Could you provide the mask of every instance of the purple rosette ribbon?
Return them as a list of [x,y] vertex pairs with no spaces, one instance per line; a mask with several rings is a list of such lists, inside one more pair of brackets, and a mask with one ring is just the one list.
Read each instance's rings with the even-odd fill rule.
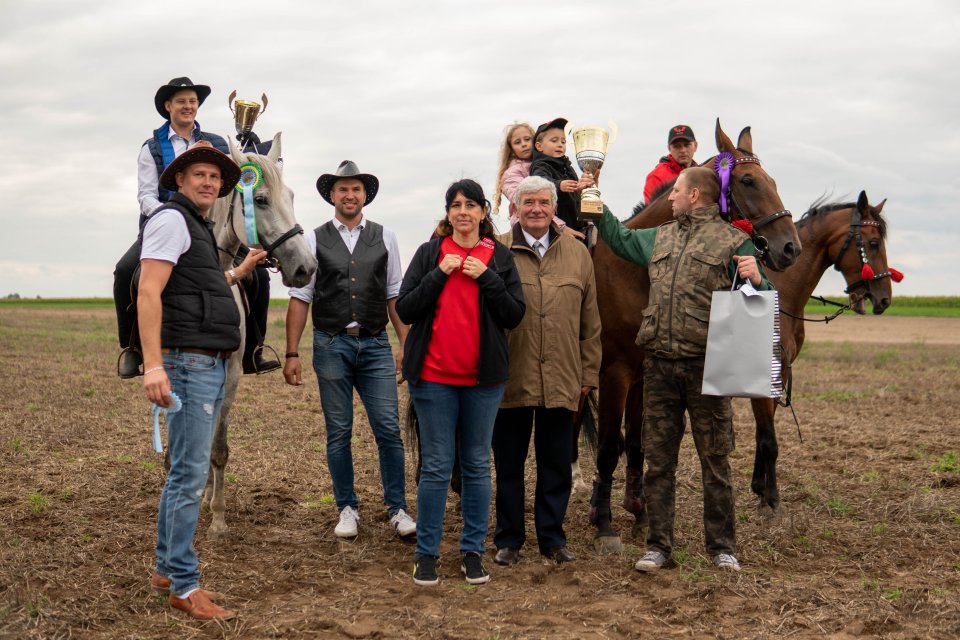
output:
[[727,196],[732,169],[735,163],[735,159],[732,153],[728,152],[722,152],[716,158],[714,162],[714,169],[720,181],[720,193],[719,202],[720,212],[725,215],[728,214],[728,207]]

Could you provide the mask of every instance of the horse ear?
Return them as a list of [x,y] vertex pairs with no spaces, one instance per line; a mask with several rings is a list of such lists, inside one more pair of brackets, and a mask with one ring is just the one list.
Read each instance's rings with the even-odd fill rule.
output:
[[227,140],[230,152],[230,155],[234,162],[240,165],[244,163],[245,159],[240,153],[237,148],[234,144],[232,140],[229,139]]
[[277,132],[273,138],[271,146],[267,158],[276,164],[281,156],[281,132]]
[[867,196],[865,190],[862,190],[859,195],[857,202],[857,209],[863,217],[869,213],[869,205]]
[[719,118],[717,118],[715,132],[716,143],[718,152],[722,152],[726,151],[733,152],[735,147],[730,139],[723,131],[720,124]]
[[740,133],[738,138],[737,147],[744,151],[748,152],[748,153],[753,156],[751,127],[747,126]]
[[874,206],[874,211],[876,215],[880,214],[886,201],[886,198],[883,200],[878,204]]

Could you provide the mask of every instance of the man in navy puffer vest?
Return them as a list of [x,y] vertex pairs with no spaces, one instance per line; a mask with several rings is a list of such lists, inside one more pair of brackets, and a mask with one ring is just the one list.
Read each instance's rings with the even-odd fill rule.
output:
[[[173,160],[197,142],[205,141],[226,155],[230,153],[227,141],[221,136],[203,131],[196,119],[196,112],[212,91],[208,85],[195,85],[187,76],[171,80],[157,90],[154,100],[155,109],[166,121],[142,145],[138,159],[138,199],[140,210],[140,228],[173,194],[159,184],[159,176]],[[139,258],[139,246],[135,243],[118,262],[114,274],[114,296],[117,314],[119,342],[123,349],[118,364],[118,373],[123,379],[139,376],[142,360],[135,337],[136,317],[131,303],[130,286]],[[269,277],[264,267],[258,267],[252,276],[256,279],[255,295],[250,297],[252,321],[248,322],[244,368],[246,373],[263,373],[281,367],[276,360],[263,360],[262,348],[269,297]],[[265,146],[261,145],[257,152],[266,153]]]

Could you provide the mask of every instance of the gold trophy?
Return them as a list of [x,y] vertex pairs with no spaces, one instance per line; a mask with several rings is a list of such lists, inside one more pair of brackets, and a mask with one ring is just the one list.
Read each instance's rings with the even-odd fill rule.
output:
[[237,93],[234,89],[228,98],[228,103],[235,119],[235,124],[238,135],[238,139],[242,142],[249,136],[258,117],[266,110],[268,101],[266,95],[262,94],[263,109],[258,102],[243,100],[234,100]]
[[[612,136],[604,128],[595,126],[581,127],[572,130],[576,158],[578,165],[584,173],[595,177],[603,165],[609,143],[615,139],[617,130],[616,124],[611,121],[607,123],[612,131]],[[584,189],[581,193],[581,200],[580,217],[595,220],[601,218],[603,211],[603,203],[600,197],[600,190],[595,187]]]

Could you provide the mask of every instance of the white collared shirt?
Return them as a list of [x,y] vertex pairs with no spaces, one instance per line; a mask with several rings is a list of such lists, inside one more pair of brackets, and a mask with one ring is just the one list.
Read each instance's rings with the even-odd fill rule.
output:
[[[163,204],[159,198],[159,176],[156,163],[150,152],[148,144],[145,143],[141,148],[138,158],[138,200],[140,207],[140,213],[146,216],[150,216]],[[194,125],[190,140],[181,137],[171,126],[168,133],[168,138],[172,144],[175,158],[181,155],[192,143],[197,142],[195,138],[198,128]]]
[[532,249],[538,241],[543,247],[542,251],[538,255],[542,258],[549,246],[550,242],[550,235],[549,228],[540,239],[534,237],[521,227],[521,231],[526,241]]
[[[402,279],[402,271],[397,236],[392,230],[384,225],[383,230],[383,241],[388,253],[386,288],[386,299],[390,300],[398,296]],[[361,217],[361,221],[351,230],[344,224],[334,217],[333,222],[350,253],[352,254],[360,234],[365,225],[365,218]],[[290,297],[296,298],[309,304],[313,302],[316,277],[315,273],[308,284],[303,287],[289,289]],[[316,232],[305,233],[305,238],[311,251],[316,255]]]

